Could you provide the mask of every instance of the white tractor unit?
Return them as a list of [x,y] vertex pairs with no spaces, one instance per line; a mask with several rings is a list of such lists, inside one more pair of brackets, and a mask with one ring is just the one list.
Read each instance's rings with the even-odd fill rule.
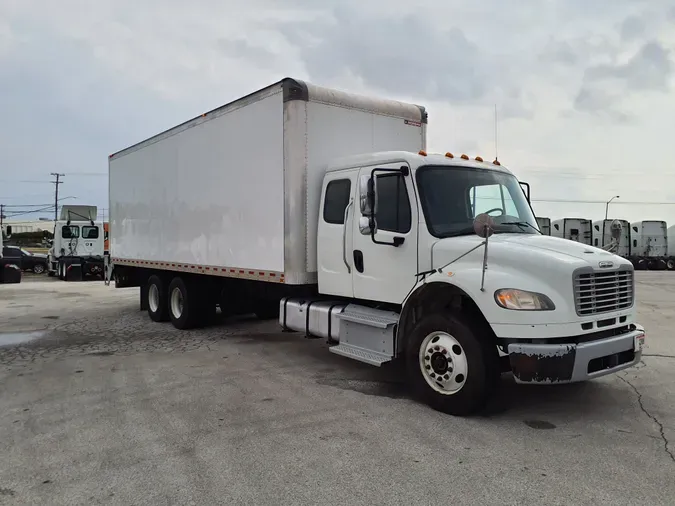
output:
[[234,102],[204,114],[109,157],[110,256],[106,273],[118,287],[140,286],[140,305],[155,322],[169,321],[179,330],[209,324],[219,308],[225,315],[254,313],[261,318],[278,318],[281,327],[307,337],[327,340],[330,352],[376,366],[401,361],[412,393],[434,408],[461,416],[479,410],[495,391],[502,372],[511,371],[517,382],[551,385],[593,379],[631,367],[640,361],[645,335],[636,320],[634,269],[629,261],[600,248],[540,234],[529,200],[529,187],[499,163],[452,153],[426,153],[427,114],[422,106],[358,96],[288,78]]
[[97,213],[97,206],[80,206],[64,205],[61,210],[60,219],[55,223],[53,243],[48,253],[48,276],[55,276],[64,281],[81,280],[87,276],[97,276],[102,278],[104,274],[104,237],[103,222],[96,221]]

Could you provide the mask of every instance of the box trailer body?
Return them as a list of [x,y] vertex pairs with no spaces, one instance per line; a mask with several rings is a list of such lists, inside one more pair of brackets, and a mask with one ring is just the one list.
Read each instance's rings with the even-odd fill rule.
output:
[[558,237],[578,242],[585,244],[592,245],[593,241],[593,233],[591,220],[578,218],[564,218],[553,221],[551,224],[551,236]]
[[551,236],[551,219],[547,217],[536,217],[536,220],[540,230],[543,235]]
[[593,245],[600,248],[606,249],[622,257],[627,258],[630,254],[631,247],[630,238],[630,225],[628,221],[624,220],[616,220],[606,219],[593,222]]
[[111,156],[109,162],[110,214],[110,255],[115,263],[135,265],[143,261],[160,268],[209,270],[226,276],[283,281],[287,284],[313,284],[317,282],[316,233],[320,195],[325,166],[331,159],[352,154],[400,149],[416,152],[426,147],[426,113],[422,107],[388,100],[368,99],[291,80],[284,80]]
[[110,156],[110,253],[105,276],[119,287],[139,286],[141,306],[153,321],[170,321],[178,330],[208,324],[218,308],[225,314],[253,313],[262,318],[277,317],[282,328],[327,341],[329,352],[378,366],[400,359],[406,363],[406,379],[418,397],[445,413],[466,414],[482,407],[495,388],[503,367],[519,382],[546,384],[584,381],[631,367],[640,361],[645,332],[636,323],[632,263],[600,248],[540,234],[529,200],[529,188],[498,162],[449,153],[426,153],[426,112],[416,105],[356,96],[287,79]]

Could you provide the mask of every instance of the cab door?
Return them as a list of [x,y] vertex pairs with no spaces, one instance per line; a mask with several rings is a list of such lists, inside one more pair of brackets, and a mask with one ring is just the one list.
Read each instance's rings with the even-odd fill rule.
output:
[[[354,268],[352,270],[354,293],[354,298],[400,304],[415,284],[418,265],[417,240],[418,221],[417,200],[409,167],[403,162],[361,168],[359,172],[359,181],[354,208],[353,247],[352,256]],[[369,218],[361,213],[361,198],[366,198],[363,182],[372,176],[376,177],[377,209],[374,217],[377,228],[374,234],[367,226]]]
[[324,178],[317,235],[317,256],[319,289],[322,294],[349,297],[353,297],[352,273],[353,272],[352,259],[353,244],[352,233],[354,220],[356,183],[358,174],[358,169],[330,172]]

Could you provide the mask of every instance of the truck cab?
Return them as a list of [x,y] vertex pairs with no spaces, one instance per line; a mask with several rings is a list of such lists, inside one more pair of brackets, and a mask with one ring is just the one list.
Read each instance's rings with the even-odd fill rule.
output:
[[[541,234],[524,188],[510,171],[499,164],[462,156],[419,153],[391,152],[354,156],[336,161],[328,167],[323,181],[317,239],[319,297],[337,297],[333,302],[300,298],[282,300],[279,322],[287,328],[325,334],[334,345],[329,351],[378,366],[398,358],[405,361],[410,383],[429,404],[445,412],[460,414],[474,410],[491,392],[501,372],[511,371],[517,382],[546,384],[582,381],[628,368],[640,360],[644,333],[635,320],[633,265],[628,260],[593,246]],[[328,305],[338,313],[334,319]]]
[[78,279],[88,275],[103,276],[104,251],[105,234],[103,221],[96,221],[97,206],[62,206],[61,219],[55,222],[53,241],[48,253],[48,274],[63,280]]

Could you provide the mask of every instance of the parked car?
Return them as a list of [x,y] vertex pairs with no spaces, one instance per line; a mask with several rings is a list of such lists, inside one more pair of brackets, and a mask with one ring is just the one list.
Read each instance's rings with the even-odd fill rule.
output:
[[22,248],[15,246],[5,246],[3,249],[3,257],[7,258],[16,259],[16,264],[20,266],[22,271],[31,271],[37,274],[41,274],[45,272],[47,268],[47,255],[35,253],[32,253]]

